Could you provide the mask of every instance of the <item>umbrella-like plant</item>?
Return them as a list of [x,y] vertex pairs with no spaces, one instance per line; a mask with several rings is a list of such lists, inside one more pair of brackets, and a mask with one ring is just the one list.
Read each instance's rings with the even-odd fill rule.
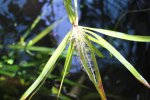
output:
[[64,0],[64,4],[66,8],[69,18],[70,21],[72,25],[72,28],[65,37],[54,52],[48,61],[43,70],[39,76],[36,80],[28,89],[23,95],[20,100],[24,100],[30,97],[30,99],[33,95],[40,87],[43,83],[47,77],[53,70],[55,66],[54,65],[61,54],[66,47],[68,45],[69,45],[64,66],[63,74],[60,86],[58,93],[58,97],[59,97],[64,79],[67,74],[69,71],[74,50],[76,50],[78,55],[80,59],[80,61],[85,71],[94,85],[100,95],[100,96],[102,100],[106,100],[106,96],[104,91],[100,74],[97,62],[95,56],[96,53],[99,57],[103,57],[102,53],[91,43],[94,42],[98,44],[106,49],[116,57],[131,73],[138,80],[142,83],[149,88],[150,88],[149,84],[138,72],[119,52],[110,44],[104,39],[100,36],[93,32],[98,32],[102,34],[117,38],[131,41],[144,42],[150,42],[150,36],[146,36],[130,35],[119,32],[118,32],[102,29],[93,28],[81,26],[78,25],[78,17],[77,4],[77,0],[74,0],[74,6],[73,8],[72,1],[73,0]]

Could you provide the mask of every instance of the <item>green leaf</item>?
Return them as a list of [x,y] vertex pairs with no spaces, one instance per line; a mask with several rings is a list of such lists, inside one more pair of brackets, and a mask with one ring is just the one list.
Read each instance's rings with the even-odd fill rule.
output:
[[10,77],[14,77],[15,75],[15,73],[13,72],[6,71],[2,69],[0,69],[0,75],[5,75]]
[[106,96],[105,93],[102,82],[99,70],[95,56],[94,51],[93,45],[92,45],[91,41],[87,38],[86,37],[86,42],[89,47],[89,50],[90,48],[92,58],[91,58],[93,62],[94,69],[96,74],[96,80],[97,80],[96,84],[97,82],[96,87],[98,91],[101,96],[101,98],[102,100],[106,100]]
[[86,62],[84,53],[82,52],[82,48],[80,46],[79,49],[78,54],[79,52],[81,62],[86,72],[91,80],[96,87],[96,83],[92,73],[89,68],[87,63]]
[[104,29],[100,29],[87,27],[82,27],[85,29],[86,29],[98,32],[102,34],[117,38],[118,38],[131,41],[144,42],[150,42],[150,36],[145,36],[135,35],[131,35],[119,32],[108,30]]
[[35,37],[31,40],[29,42],[28,46],[31,46],[38,42],[40,40],[50,32],[55,28],[53,27],[55,27],[63,20],[61,19],[57,21],[53,23],[53,24],[49,26],[40,33]]
[[75,20],[74,25],[77,26],[78,26],[78,7],[77,3],[78,5],[77,0],[74,0],[74,4],[75,14]]
[[86,59],[86,55],[84,54],[83,49],[84,49],[86,48],[79,47],[78,54],[79,52],[81,62],[84,68],[90,79],[98,91],[99,91],[97,81],[96,83],[95,77],[92,73],[90,69],[90,67],[87,63]]
[[[90,69],[88,68],[90,68],[86,62],[84,55],[84,52],[83,54],[80,47],[79,55],[80,53],[80,58],[84,68],[90,79],[96,88],[98,92],[101,96],[102,100],[106,100],[106,98],[104,94],[103,95],[104,91],[103,92],[101,91],[102,87],[101,89],[102,85],[101,84],[99,88],[99,84],[96,83],[98,82],[96,82],[94,77],[96,76],[93,76],[93,75]],[[99,82],[101,83],[100,80]]]
[[134,75],[136,79],[140,81],[142,83],[149,88],[150,88],[150,85],[149,84],[137,71],[123,56],[111,45],[105,40],[101,37],[95,33],[91,32],[92,31],[85,30],[85,32],[87,32],[94,36],[95,38],[96,36],[96,39],[91,36],[88,35],[88,38],[94,42],[98,43],[99,44],[105,48],[115,56],[128,70]]
[[75,42],[71,41],[70,46],[69,46],[67,55],[64,67],[62,80],[61,81],[60,87],[58,92],[58,96],[56,97],[59,97],[62,87],[64,80],[65,76],[66,76],[68,71],[69,71],[71,65],[72,57],[74,50],[74,43]]
[[15,62],[14,61],[13,59],[7,59],[6,63],[7,61],[7,64],[11,65]]
[[[63,100],[73,100],[67,96],[60,94],[60,99]],[[57,93],[58,95],[58,89],[57,88],[53,86],[52,89],[52,93],[56,95]]]
[[27,99],[27,98],[30,94],[31,96],[37,91],[35,91],[38,86],[40,87],[45,80],[48,75],[52,72],[54,68],[54,64],[55,64],[58,58],[63,51],[67,44],[69,40],[69,38],[71,34],[71,33],[70,31],[62,41],[58,47],[48,61],[41,73],[34,83],[33,83],[23,95],[20,100],[24,100]]
[[[51,48],[40,46],[28,46],[28,47],[21,45],[15,44],[17,45],[8,45],[7,47],[11,49],[18,50],[25,50],[26,49],[30,51],[40,52],[41,53],[52,55],[52,54],[55,50],[55,48]],[[66,52],[67,52],[65,49],[61,55],[62,57],[66,57]],[[4,46],[0,44],[0,49],[4,48]],[[74,55],[76,55],[75,53]]]
[[21,38],[21,41],[19,42],[23,43],[25,38],[29,35],[30,32],[34,29],[36,25],[40,22],[41,18],[42,15],[39,15],[34,21],[31,26]]
[[74,23],[76,19],[75,18],[75,13],[72,7],[72,0],[64,0],[64,5],[65,5],[68,16],[71,23],[71,24],[75,24]]
[[101,58],[104,58],[104,56],[92,43],[92,48],[93,48],[95,53]]
[[77,16],[75,16],[78,20],[78,7],[77,3],[78,5],[77,0],[74,0],[74,2],[75,14]]
[[69,46],[66,58],[65,65],[63,66],[68,66],[67,70],[65,72],[65,68],[63,69],[61,75],[64,75],[64,71],[66,74],[65,75],[69,73],[71,66],[72,57],[74,52],[74,48],[75,50],[74,45],[74,41],[71,41],[70,44],[70,46]]

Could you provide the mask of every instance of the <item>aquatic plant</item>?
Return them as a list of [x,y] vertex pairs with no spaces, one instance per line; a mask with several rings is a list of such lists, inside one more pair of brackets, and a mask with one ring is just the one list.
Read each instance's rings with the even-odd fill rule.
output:
[[75,50],[77,51],[77,55],[79,56],[81,64],[82,64],[83,68],[89,77],[89,78],[94,85],[100,95],[100,96],[102,100],[107,100],[102,83],[101,77],[95,55],[98,55],[99,57],[103,57],[102,53],[92,44],[93,42],[98,44],[107,50],[123,64],[133,75],[136,79],[149,88],[150,88],[149,84],[139,73],[120,53],[110,44],[103,38],[97,34],[95,33],[98,32],[105,35],[113,37],[130,41],[143,42],[150,42],[150,36],[149,36],[129,35],[124,33],[103,29],[94,28],[86,27],[78,25],[78,15],[77,4],[77,0],[74,0],[74,5],[73,7],[72,0],[64,0],[64,4],[66,8],[69,18],[70,21],[72,25],[72,28],[65,37],[53,53],[52,55],[45,66],[43,70],[39,76],[35,81],[27,90],[23,95],[20,100],[24,100],[33,96],[44,82],[45,80],[48,76],[53,70],[55,66],[54,65],[61,54],[66,47],[68,45],[69,45],[64,66],[61,83],[60,86],[58,93],[58,99],[60,94],[63,83],[66,76],[70,69],[72,57]]

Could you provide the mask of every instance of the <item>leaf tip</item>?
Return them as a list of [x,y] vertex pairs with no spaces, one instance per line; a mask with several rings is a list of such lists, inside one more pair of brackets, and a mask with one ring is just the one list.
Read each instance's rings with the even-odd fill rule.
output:
[[142,83],[147,87],[150,89],[150,84],[141,76],[140,78],[142,79],[140,80],[141,82]]
[[143,84],[150,89],[150,84],[148,82],[144,82]]

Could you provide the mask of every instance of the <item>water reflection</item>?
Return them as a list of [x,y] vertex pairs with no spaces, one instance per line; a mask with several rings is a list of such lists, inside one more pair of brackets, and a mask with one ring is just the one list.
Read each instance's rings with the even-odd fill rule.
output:
[[[54,32],[53,36],[54,34],[59,44],[61,41],[67,33],[68,32],[69,32],[72,26],[71,25],[68,19],[67,14],[65,8],[63,4],[63,0],[54,0],[52,5],[49,4],[49,2],[47,2],[43,5],[42,10],[42,12],[47,11],[47,13],[44,13],[46,14],[42,17],[44,21],[45,21],[47,25],[48,25],[52,24],[49,22],[49,18],[50,19],[54,21],[60,20],[58,19],[65,17],[66,15],[66,18],[52,31]],[[54,16],[51,16],[52,15]]]

